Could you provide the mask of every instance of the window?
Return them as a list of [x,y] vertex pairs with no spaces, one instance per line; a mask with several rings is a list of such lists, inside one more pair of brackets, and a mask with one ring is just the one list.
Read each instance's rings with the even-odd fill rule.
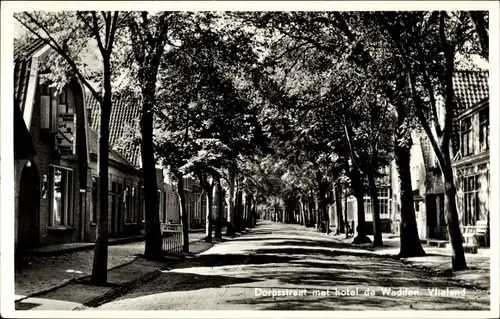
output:
[[94,224],[97,220],[97,214],[98,196],[97,179],[96,177],[92,177],[92,181],[91,198],[92,204],[91,202],[92,208],[91,206],[90,222]]
[[[114,216],[114,214],[116,210],[116,205],[117,205],[116,201],[117,183],[114,181],[112,181],[111,194],[111,210],[112,216]],[[112,222],[114,221],[113,217],[112,219],[111,223],[109,223],[110,227],[113,227]]]
[[125,186],[125,188],[123,193],[124,199],[123,197],[124,209],[124,219],[125,223],[130,223],[131,221],[130,199],[130,193],[129,195],[130,190],[130,186]]
[[160,222],[162,222],[162,218],[161,201],[161,190],[157,190],[157,194],[158,208],[159,218]]
[[48,84],[42,84],[40,87],[40,105],[41,111],[40,113],[41,129],[49,130],[51,132],[55,132],[57,129],[57,100],[54,96],[54,90],[50,88]]
[[59,95],[59,104],[64,105],[68,104],[67,103],[67,89],[63,89],[61,93]]
[[142,222],[145,222],[145,207],[144,190],[144,186],[142,186],[141,189],[141,193],[140,197],[141,205],[140,203],[141,209],[141,216]]
[[72,219],[73,207],[73,170],[66,168],[55,166],[50,166],[51,174],[51,218],[50,220],[51,226],[71,226],[73,221]]
[[467,118],[463,119],[461,125],[461,144],[462,156],[467,156],[473,154],[473,147],[472,126],[472,121],[471,116]]
[[365,197],[364,200],[364,208],[365,214],[372,214],[372,210],[371,199]]
[[117,186],[116,198],[117,208],[117,212],[116,217],[117,215],[117,220],[115,221],[116,225],[119,225],[124,221],[122,220],[123,216],[123,185],[122,183],[118,183]]
[[132,215],[132,223],[137,223],[137,219],[136,202],[136,188],[134,185],[131,189],[131,207],[130,207]]
[[479,135],[480,151],[484,151],[489,149],[489,108],[485,108],[479,112]]
[[164,198],[163,207],[163,222],[166,223],[167,221],[167,193],[165,192],[163,192],[164,195],[163,200]]
[[[390,204],[391,206],[389,187],[379,187],[377,191],[378,193],[379,206],[379,210],[380,218],[382,219],[386,219],[390,218]],[[365,214],[369,215],[373,213],[372,208],[372,204],[371,197],[369,196],[365,196],[364,199],[364,204]]]
[[463,209],[462,224],[466,226],[469,225],[475,225],[476,221],[479,217],[479,175],[473,175],[462,178],[462,187],[464,196]]

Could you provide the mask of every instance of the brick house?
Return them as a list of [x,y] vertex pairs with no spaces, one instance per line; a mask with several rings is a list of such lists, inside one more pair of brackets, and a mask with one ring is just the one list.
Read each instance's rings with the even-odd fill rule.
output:
[[[132,129],[137,127],[141,112],[140,106],[136,100],[129,99],[125,96],[116,96],[111,112],[110,125],[110,148],[114,149],[110,155],[119,156],[122,166],[126,167],[127,173],[122,172],[114,177],[116,186],[113,190],[113,182],[110,175],[110,192],[114,195],[110,195],[110,206],[113,200],[119,200],[124,197],[123,193],[126,188],[123,179],[129,180],[132,188],[137,187],[137,200],[142,203],[135,206],[136,211],[132,216],[139,216],[137,225],[133,224],[121,226],[115,225],[116,229],[114,233],[118,234],[133,233],[139,228],[144,233],[145,221],[145,209],[144,205],[141,151],[139,146],[124,142],[124,138]],[[160,166],[156,166],[156,178],[158,190],[159,217],[161,225],[170,222],[180,222],[180,209],[175,184],[169,180],[167,172]],[[189,177],[185,179],[185,190],[190,229],[204,227],[205,215],[202,206],[205,201],[202,197],[201,187],[195,179]],[[86,99],[87,111],[89,115],[89,125],[93,131],[99,131],[100,106],[93,96],[87,94]],[[121,206],[117,205],[110,208],[110,226],[113,215],[116,220],[123,220]],[[111,213],[113,209],[117,211]],[[116,149],[120,150],[119,154]]]
[[14,43],[14,105],[18,107],[26,129],[35,149],[27,157],[15,159],[15,236],[16,250],[38,246],[82,241],[82,217],[85,213],[82,204],[85,200],[88,178],[89,151],[86,131],[87,123],[85,104],[85,93],[80,82],[74,78],[59,94],[47,85],[40,83],[40,76],[43,71],[39,66],[41,61],[49,52],[49,46],[38,40],[28,44]]
[[[393,191],[391,186],[393,177],[391,173],[392,165],[388,165],[379,170],[381,177],[378,177],[376,181],[378,194],[381,226],[382,232],[391,232],[393,221],[391,218],[393,209],[392,196]],[[364,196],[365,224],[365,228],[368,234],[373,234],[373,221],[372,200],[367,188]],[[358,222],[357,215],[358,203],[356,198],[352,195],[348,196],[346,205],[347,209],[347,221],[351,227],[356,228]]]
[[[456,71],[453,78],[455,91],[456,112],[454,116],[451,140],[451,146],[454,162],[455,180],[457,188],[457,203],[460,221],[464,225],[475,224],[476,220],[489,218],[489,147],[488,138],[489,134],[488,71]],[[415,130],[412,134],[413,145],[411,151],[412,186],[414,194],[414,203],[418,229],[420,238],[441,239],[446,240],[448,236],[445,214],[444,195],[444,183],[438,161],[426,134],[420,130]],[[401,204],[395,200],[394,205]],[[438,102],[443,103],[439,96]]]
[[[109,176],[108,215],[108,225],[109,237],[126,237],[140,234],[143,228],[142,217],[141,193],[142,187],[142,172],[131,163],[123,156],[115,150],[111,149],[109,152],[108,172]],[[96,237],[96,225],[98,218],[98,152],[98,132],[89,127],[87,131],[90,149],[90,155],[91,159],[89,167],[90,179],[90,185],[87,209],[87,213],[84,220],[85,230],[84,241],[95,241]]]
[[[490,172],[489,107],[489,97],[488,72],[470,72],[462,76],[462,82],[460,88],[463,92],[460,102],[462,106],[458,115],[460,139],[460,147],[454,159],[454,168],[457,185],[458,208],[460,213],[459,218],[463,226],[476,225],[476,221],[483,220],[489,221],[490,185]],[[467,91],[467,85],[471,88]]]

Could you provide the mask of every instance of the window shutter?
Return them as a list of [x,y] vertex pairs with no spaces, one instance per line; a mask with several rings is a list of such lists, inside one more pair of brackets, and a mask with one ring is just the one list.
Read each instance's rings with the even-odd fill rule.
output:
[[51,99],[50,95],[42,95],[41,98],[40,102],[40,106],[41,110],[40,109],[41,121],[41,129],[50,129],[50,113],[51,115],[50,108],[50,99]]
[[56,132],[58,128],[58,119],[57,115],[58,105],[58,99],[56,96],[52,95],[51,96],[52,101],[51,116],[51,124],[50,131],[52,132]]

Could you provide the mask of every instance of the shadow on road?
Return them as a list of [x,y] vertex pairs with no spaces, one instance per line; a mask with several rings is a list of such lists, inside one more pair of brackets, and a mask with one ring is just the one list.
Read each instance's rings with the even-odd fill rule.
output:
[[[432,296],[433,289],[462,291],[464,287],[447,276],[437,276],[433,273],[407,266],[394,258],[375,255],[365,251],[352,249],[351,245],[313,238],[311,233],[294,229],[275,228],[264,225],[260,228],[253,230],[247,235],[222,244],[224,249],[215,249],[174,266],[156,279],[120,298],[107,310],[133,304],[130,309],[229,309],[270,310],[359,310],[376,309],[380,310],[397,309],[484,310],[489,308],[489,292],[468,289],[465,296]],[[257,295],[257,289],[306,289],[307,293],[302,296],[273,296]],[[346,291],[356,291],[356,296],[341,295]],[[388,287],[393,292],[404,291],[399,295],[389,295]],[[406,290],[411,295],[404,295]],[[323,295],[314,293],[322,291]]]

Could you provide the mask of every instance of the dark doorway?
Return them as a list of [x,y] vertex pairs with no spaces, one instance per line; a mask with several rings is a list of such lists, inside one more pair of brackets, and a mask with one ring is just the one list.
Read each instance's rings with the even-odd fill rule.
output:
[[444,212],[444,194],[440,193],[441,194],[431,194],[426,196],[427,225],[429,229],[429,238],[436,239],[445,239],[446,233],[446,226]]
[[18,225],[18,235],[17,248],[24,249],[38,246],[39,242],[39,222],[40,200],[40,180],[38,170],[35,164],[31,162],[27,162],[30,163],[24,166],[20,182],[17,223]]

